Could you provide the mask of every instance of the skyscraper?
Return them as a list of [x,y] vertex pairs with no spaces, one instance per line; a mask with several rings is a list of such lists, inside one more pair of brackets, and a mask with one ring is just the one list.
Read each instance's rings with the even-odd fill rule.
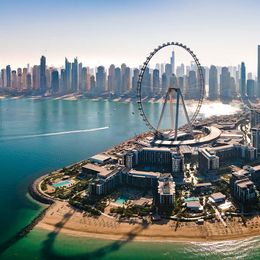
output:
[[53,69],[54,68],[46,68],[46,74],[45,72],[46,78],[46,89],[50,89],[51,87],[51,73]]
[[162,76],[162,93],[163,95],[167,92],[168,88],[167,76],[166,73],[163,73]]
[[88,93],[91,89],[90,82],[91,73],[90,75],[90,68],[88,67],[86,67],[86,90]]
[[65,58],[65,80],[64,91],[65,93],[69,91],[70,91],[71,87],[71,63],[67,60],[69,59]]
[[258,60],[257,75],[257,96],[259,99],[260,95],[260,45],[258,45]]
[[3,69],[1,71],[1,84],[2,88],[5,88],[6,86],[6,71],[7,70]]
[[136,93],[138,84],[139,73],[139,69],[135,68],[133,72],[132,83],[132,92],[135,93]]
[[66,76],[65,69],[61,69],[60,78],[60,85],[59,83],[60,92],[65,93],[66,91]]
[[246,93],[246,72],[245,63],[243,62],[242,61],[241,66],[240,82],[240,93],[242,97],[244,97]]
[[160,92],[160,80],[159,71],[158,69],[154,69],[153,72],[153,95],[158,95]]
[[32,86],[32,78],[31,73],[27,73],[26,76],[26,88],[27,90],[31,90]]
[[22,90],[22,70],[23,69],[19,68],[17,70],[17,86],[16,87],[19,91]]
[[175,54],[173,49],[172,54],[172,55],[170,59],[171,69],[171,73],[174,73],[175,75]]
[[122,78],[121,85],[122,83],[121,88],[121,94],[124,94],[130,90],[130,68],[125,65],[127,64],[123,63],[121,66],[121,76]]
[[197,99],[197,89],[198,89],[197,85],[197,81],[196,72],[194,70],[190,70],[189,72],[188,81],[188,88],[187,95],[188,99]]
[[72,74],[71,81],[71,88],[72,92],[77,92],[79,90],[78,85],[78,62],[77,58],[75,58],[73,63],[72,64],[72,72],[71,76]]
[[115,67],[115,93],[118,95],[122,94],[121,93],[121,77],[122,79],[121,74],[121,70],[118,66],[116,69]]
[[113,64],[111,64],[109,68],[108,75],[108,91],[111,93],[115,93],[115,65]]
[[78,65],[78,90],[81,94],[83,92],[82,79],[83,81],[82,72],[82,68],[83,66],[81,61]]
[[131,77],[130,72],[131,72],[129,67],[126,67],[125,70],[125,72],[122,79],[123,91],[124,94],[130,91],[130,83]]
[[95,94],[96,90],[96,83],[94,75],[93,74],[90,78],[90,90],[92,94]]
[[33,90],[35,90],[39,88],[40,80],[39,70],[39,66],[35,65],[34,67],[33,65],[32,76],[32,86]]
[[11,73],[11,85],[12,89],[16,89],[17,87],[17,74],[15,70],[14,69]]
[[22,87],[23,89],[27,89],[27,79],[28,69],[27,68],[23,68],[22,75]]
[[103,66],[99,66],[97,69],[96,76],[96,94],[100,95],[104,94],[104,93],[106,89],[105,90],[106,82],[106,77],[105,68]]
[[40,92],[41,94],[45,94],[46,90],[47,90],[46,77],[46,59],[43,55],[40,60]]
[[11,69],[10,65],[7,65],[6,68],[6,87],[9,88],[11,87]]
[[216,100],[218,96],[218,77],[217,68],[215,66],[211,65],[209,72],[209,95],[208,95],[210,100]]
[[51,89],[52,93],[58,93],[59,91],[59,74],[57,70],[53,70],[51,74]]
[[222,101],[226,101],[232,99],[232,91],[231,80],[230,73],[227,67],[223,67],[221,71],[220,80],[220,98]]
[[167,90],[168,88],[170,83],[170,79],[172,75],[172,65],[170,64],[166,64],[165,67],[165,72],[167,79]]
[[152,92],[151,85],[151,75],[149,71],[149,68],[146,68],[143,75],[142,86],[142,91],[145,97],[146,96],[150,96]]
[[185,68],[183,63],[179,66],[177,66],[176,71],[176,76],[179,77],[183,77],[185,73]]
[[253,98],[255,98],[255,81],[252,79],[248,79],[247,82],[247,93],[248,97],[252,99]]
[[87,89],[87,68],[85,67],[82,68],[81,79],[81,91],[82,93],[86,93]]

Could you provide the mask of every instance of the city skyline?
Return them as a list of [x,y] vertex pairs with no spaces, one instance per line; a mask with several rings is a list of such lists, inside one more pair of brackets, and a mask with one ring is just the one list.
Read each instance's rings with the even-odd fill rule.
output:
[[[9,65],[2,69],[0,75],[0,92],[13,95],[43,95],[41,96],[76,94],[85,97],[98,97],[111,98],[115,97],[134,98],[136,97],[137,84],[141,67],[135,68],[130,68],[125,62],[119,66],[112,64],[107,68],[101,65],[94,68],[87,67],[75,57],[73,61],[65,58],[65,64],[61,68],[51,67],[47,65],[47,60],[45,56],[41,56],[40,61],[40,65],[29,66],[15,70]],[[195,63],[176,65],[176,51],[172,48],[167,62],[163,63],[157,63],[153,68],[149,67],[145,71],[142,82],[142,98],[159,98],[165,95],[166,91],[173,83],[180,88],[186,98],[198,100],[203,86],[199,83],[198,69]],[[202,66],[202,72],[204,76],[205,97],[207,97],[211,100],[231,101],[233,99],[239,99],[247,96],[251,99],[259,98],[259,75],[257,77],[247,70],[245,63],[241,62],[238,66],[221,67],[211,64],[210,67]],[[258,71],[260,68],[260,45],[258,45]]]
[[152,1],[127,1],[123,3],[117,0],[109,1],[53,1],[7,1],[3,0],[1,4],[0,17],[0,24],[7,24],[2,27],[3,38],[0,43],[0,68],[9,63],[13,67],[17,67],[21,64],[36,64],[40,55],[48,56],[49,64],[60,67],[63,63],[63,57],[66,56],[70,59],[80,57],[83,62],[88,64],[92,67],[102,64],[106,66],[112,63],[118,66],[122,63],[127,63],[132,67],[141,64],[150,50],[162,42],[171,40],[180,41],[191,47],[200,59],[201,63],[208,66],[212,63],[221,66],[239,64],[242,60],[255,75],[257,71],[256,46],[260,41],[259,37],[255,32],[259,30],[259,25],[255,22],[259,14],[259,3],[255,1],[220,1],[216,2],[198,1],[166,1],[162,4]]

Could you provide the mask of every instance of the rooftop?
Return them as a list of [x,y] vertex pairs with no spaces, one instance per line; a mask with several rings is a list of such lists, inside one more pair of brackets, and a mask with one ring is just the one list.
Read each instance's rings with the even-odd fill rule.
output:
[[224,193],[219,192],[211,194],[211,197],[213,200],[226,199],[226,195],[222,194]]
[[157,178],[161,175],[160,174],[159,172],[155,172],[143,171],[131,169],[129,172],[129,174],[134,175],[141,177],[150,177]]
[[250,187],[249,186],[253,185],[253,182],[251,181],[247,178],[245,179],[236,181],[237,187],[238,185],[241,189],[245,189]]
[[106,178],[113,174],[114,173],[118,171],[118,168],[110,169],[105,168],[107,167],[101,167],[101,166],[90,163],[85,164],[87,165],[82,166],[82,168],[90,170],[95,171],[99,177]]
[[158,188],[158,193],[161,195],[173,195],[175,192],[175,182],[168,180],[164,181],[159,181]]
[[111,159],[111,157],[104,154],[98,154],[93,156],[89,159],[92,160],[102,162],[104,162]]
[[186,207],[191,208],[200,208],[201,206],[200,202],[198,201],[190,201],[186,202]]
[[194,187],[198,187],[196,188],[203,187],[208,187],[212,186],[212,183],[208,182],[206,183],[200,183],[194,184]]

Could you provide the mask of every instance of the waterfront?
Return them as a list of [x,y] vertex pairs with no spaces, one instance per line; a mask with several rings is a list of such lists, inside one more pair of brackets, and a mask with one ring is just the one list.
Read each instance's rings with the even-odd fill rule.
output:
[[[61,167],[86,158],[134,135],[146,130],[135,108],[135,104],[118,103],[114,102],[81,100],[77,101],[47,100],[33,100],[25,99],[9,100],[0,100],[0,112],[1,124],[0,129],[1,171],[2,175],[1,188],[1,207],[6,210],[1,215],[1,241],[15,233],[21,228],[29,223],[31,219],[39,213],[42,208],[26,197],[27,187],[31,180],[45,172]],[[81,255],[87,257],[103,257],[108,260],[116,256],[126,259],[126,254],[130,259],[136,251],[140,252],[140,259],[147,255],[147,251],[142,251],[143,243],[131,242],[122,244],[110,241],[100,241],[89,239],[72,238],[61,235],[53,238],[51,233],[37,229],[8,250],[2,257],[6,259],[11,259],[19,254],[19,258],[28,259],[32,256],[52,259],[53,255],[46,255],[46,246],[50,254],[61,255],[74,256]],[[152,257],[170,259],[174,256],[179,259],[182,253],[184,258],[194,256],[200,257],[210,256],[209,248],[222,248],[214,254],[215,258],[226,256],[233,257],[240,256],[239,248],[243,251],[243,255],[251,255],[252,258],[257,257],[259,245],[259,239],[252,238],[232,243],[238,247],[233,246],[232,250],[225,243],[195,244],[184,245],[174,244],[174,247],[170,244],[149,244],[152,249],[148,253]],[[226,113],[237,111],[227,105],[219,105],[217,110]],[[215,109],[214,105],[208,104],[203,109],[210,115]],[[151,106],[151,111],[160,104],[145,104]],[[253,246],[243,246],[248,243],[243,241],[250,241]],[[67,244],[73,245],[69,249]]]

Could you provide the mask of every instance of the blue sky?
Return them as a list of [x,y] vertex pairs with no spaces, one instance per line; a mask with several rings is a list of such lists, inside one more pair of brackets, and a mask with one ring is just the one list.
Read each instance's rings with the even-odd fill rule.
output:
[[185,43],[196,53],[202,64],[231,65],[238,65],[242,60],[246,63],[248,70],[255,72],[256,66],[257,44],[260,44],[260,1],[252,0],[243,1],[239,0],[171,0],[151,1],[143,0],[97,0],[93,1],[83,0],[0,0],[0,28],[1,32],[0,45],[0,68],[10,63],[13,67],[24,66],[28,63],[38,65],[41,54],[46,55],[48,65],[63,66],[65,55],[70,59],[77,56],[86,65],[94,66],[100,64],[107,65],[111,63],[118,65],[124,62],[132,66],[136,66],[143,62],[148,53],[158,45],[166,41],[177,41]]

